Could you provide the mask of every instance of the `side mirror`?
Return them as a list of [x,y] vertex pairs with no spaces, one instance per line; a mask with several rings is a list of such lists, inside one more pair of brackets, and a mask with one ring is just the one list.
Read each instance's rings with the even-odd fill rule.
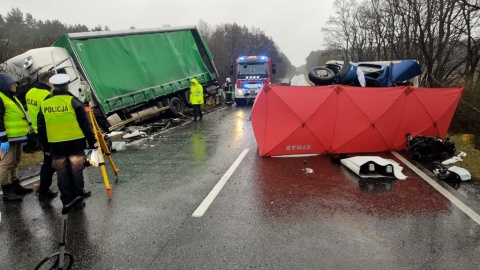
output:
[[276,65],[274,64],[272,64],[272,73],[275,74],[276,72]]
[[234,71],[234,66],[232,65],[230,65],[230,75],[233,75]]

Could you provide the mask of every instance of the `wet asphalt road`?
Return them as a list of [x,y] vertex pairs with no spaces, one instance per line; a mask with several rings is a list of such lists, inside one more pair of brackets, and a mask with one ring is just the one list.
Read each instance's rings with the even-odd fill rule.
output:
[[[362,180],[343,167],[332,162],[328,156],[285,158],[262,158],[258,154],[249,118],[251,107],[237,109],[234,105],[204,116],[203,122],[188,123],[133,145],[114,155],[115,164],[121,171],[116,185],[110,166],[106,167],[112,187],[112,198],[107,198],[99,168],[90,167],[85,170],[86,186],[92,193],[84,210],[70,214],[66,249],[75,255],[74,269],[470,269],[480,269],[480,225],[406,166],[403,171],[409,178],[405,180]],[[0,242],[3,246],[0,256],[0,269],[33,269],[41,259],[56,250],[60,234],[61,205],[58,197],[50,203],[39,203],[35,195],[26,195],[22,204],[1,204]],[[192,216],[217,183],[226,177],[227,181],[201,217]],[[247,154],[230,176],[229,169],[242,152]],[[462,197],[462,201],[479,214],[476,201]],[[386,158],[398,159],[390,153],[378,154]],[[456,197],[460,192],[445,186]]]

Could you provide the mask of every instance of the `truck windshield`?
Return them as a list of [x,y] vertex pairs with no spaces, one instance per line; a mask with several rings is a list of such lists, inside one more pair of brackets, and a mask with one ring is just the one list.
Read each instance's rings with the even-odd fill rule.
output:
[[238,74],[241,75],[263,75],[267,74],[267,63],[239,63],[238,66]]

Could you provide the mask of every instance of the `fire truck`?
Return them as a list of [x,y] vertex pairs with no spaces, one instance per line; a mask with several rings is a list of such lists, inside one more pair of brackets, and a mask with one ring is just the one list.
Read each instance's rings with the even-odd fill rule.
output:
[[234,90],[235,102],[237,106],[243,106],[252,104],[263,85],[271,83],[271,75],[277,72],[276,71],[275,64],[272,64],[270,58],[265,56],[244,56],[236,58],[235,65],[230,65],[230,74],[234,75],[235,81]]

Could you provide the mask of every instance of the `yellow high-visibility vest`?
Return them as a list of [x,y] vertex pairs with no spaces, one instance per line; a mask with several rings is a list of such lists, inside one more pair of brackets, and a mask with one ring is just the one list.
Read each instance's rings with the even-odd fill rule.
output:
[[66,95],[58,95],[43,101],[41,105],[41,112],[43,113],[45,120],[48,142],[53,143],[58,142],[69,141],[77,139],[85,138],[85,137],[78,123],[75,112],[71,104],[73,97]]
[[19,100],[15,97],[13,97],[13,100],[4,94],[0,92],[0,97],[3,101],[5,107],[4,122],[5,128],[7,135],[7,137],[12,138],[26,136],[29,132],[29,124],[27,119],[26,114]]
[[50,91],[45,89],[33,88],[27,92],[26,97],[27,110],[29,114],[31,123],[32,123],[33,130],[37,133],[37,118],[40,108],[41,104],[50,93]]

